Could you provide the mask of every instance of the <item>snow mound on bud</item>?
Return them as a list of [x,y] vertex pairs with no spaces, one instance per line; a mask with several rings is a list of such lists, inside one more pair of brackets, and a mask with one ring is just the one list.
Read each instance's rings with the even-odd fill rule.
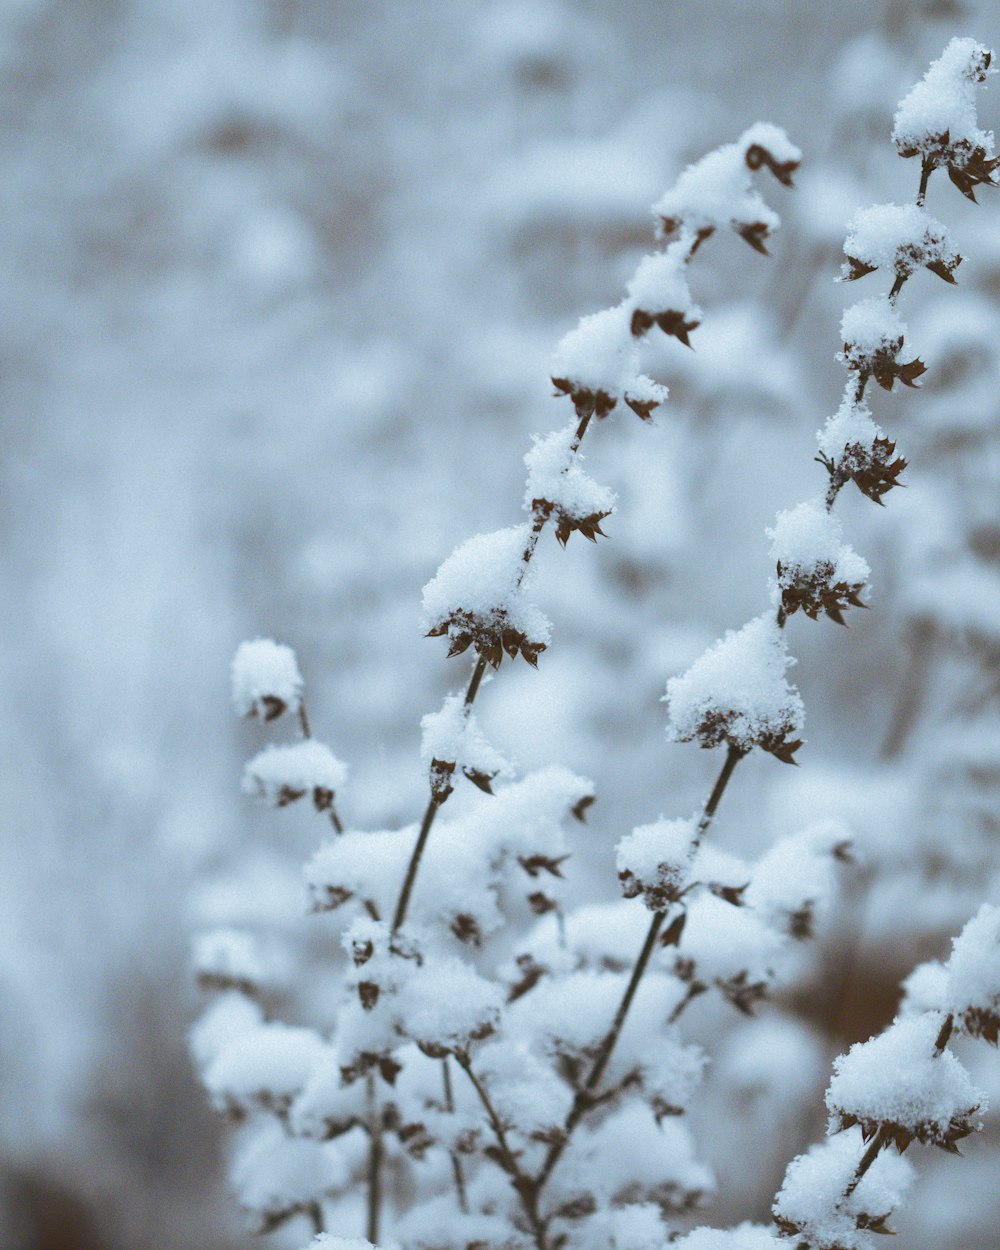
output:
[[299,671],[295,653],[292,648],[269,639],[260,638],[241,643],[234,656],[231,667],[231,685],[233,706],[240,716],[259,716],[262,720],[272,721],[287,711],[297,712],[301,704],[303,681]]
[[953,950],[947,965],[948,976],[943,1006],[957,1017],[960,1027],[974,1035],[981,1035],[996,1043],[1000,1024],[1000,908],[985,903],[953,942]]
[[832,1115],[831,1128],[848,1127],[857,1121],[868,1134],[880,1126],[926,1141],[947,1145],[977,1128],[976,1118],[985,1106],[985,1095],[974,1087],[968,1072],[948,1049],[936,1054],[937,1041],[946,1017],[940,1012],[928,1012],[920,1016],[898,1019],[883,1033],[863,1043],[857,1043],[836,1060],[825,1100]]
[[[327,746],[315,739],[309,738],[297,743],[267,746],[246,764],[242,784],[243,791],[275,806],[283,806],[306,794],[327,794],[332,796],[343,789],[348,775],[347,765],[338,759]],[[317,797],[317,807],[322,801]]]
[[787,653],[783,634],[769,613],[754,619],[738,631],[730,631],[696,661],[686,673],[668,681],[665,699],[668,709],[668,737],[681,743],[697,739],[704,746],[714,746],[725,740],[740,751],[747,751],[757,744],[770,751],[795,750],[788,740],[801,732],[805,714],[800,695],[786,682],[785,671],[795,662]]
[[902,153],[933,151],[940,145],[943,136],[947,135],[951,145],[961,145],[973,150],[979,148],[985,149],[987,156],[993,156],[993,135],[978,128],[975,88],[994,70],[990,66],[991,53],[972,38],[952,38],[940,57],[931,64],[921,81],[914,86],[899,104],[894,120],[892,138]]

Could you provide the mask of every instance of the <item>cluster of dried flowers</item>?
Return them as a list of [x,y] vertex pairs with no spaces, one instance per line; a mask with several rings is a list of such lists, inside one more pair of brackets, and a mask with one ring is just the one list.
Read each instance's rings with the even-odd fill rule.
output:
[[[682,1039],[677,1024],[693,999],[714,991],[746,1014],[764,999],[836,890],[837,863],[849,855],[846,830],[830,821],[809,826],[750,863],[704,842],[737,763],[756,748],[790,764],[803,742],[803,702],[787,679],[786,620],[800,610],[814,620],[863,605],[869,565],[846,543],[831,507],[848,481],[880,504],[905,465],[865,404],[867,383],[912,385],[925,368],[917,358],[902,361],[907,334],[895,301],[909,275],[922,266],[951,281],[960,258],[922,204],[929,176],[940,165],[964,192],[993,181],[992,137],[976,128],[973,90],[989,70],[989,54],[970,40],[955,40],[899,108],[894,135],[901,154],[922,157],[917,205],[874,207],[853,220],[846,246],[850,280],[883,268],[894,275],[891,293],[848,308],[843,323],[844,402],[819,434],[819,458],[830,476],[826,494],[779,514],[769,534],[775,569],[769,610],[723,638],[667,686],[668,737],[726,751],[718,779],[700,812],[636,827],[616,848],[623,901],[569,910],[563,905],[564,867],[573,847],[569,829],[594,800],[591,782],[555,766],[519,777],[484,735],[472,710],[487,671],[518,655],[534,666],[551,641],[551,625],[530,597],[534,551],[549,522],[562,545],[576,532],[596,542],[615,496],[584,473],[580,446],[592,422],[626,406],[646,421],[668,392],[642,372],[642,346],[655,330],[687,344],[703,317],[688,288],[688,262],[716,230],[731,230],[760,252],[779,223],[752,180],[764,168],[789,187],[801,155],[777,127],[761,124],[688,168],[655,207],[664,248],[641,262],[620,305],[586,318],[558,347],[552,381],[573,406],[574,419],[528,451],[524,524],[472,538],[453,552],[423,591],[427,632],[476,657],[468,684],[421,723],[430,795],[421,822],[406,828],[364,833],[342,825],[338,805],[348,769],[311,734],[297,662],[289,648],[263,639],[241,645],[232,665],[235,709],[271,722],[298,717],[301,740],[265,749],[246,766],[245,789],[276,807],[306,799],[329,818],[336,834],[304,868],[310,910],[344,915],[342,996],[329,1032],[267,1020],[260,1004],[268,966],[248,933],[205,933],[195,951],[199,984],[218,995],[191,1035],[195,1059],[215,1105],[246,1125],[232,1179],[262,1232],[301,1216],[313,1221],[315,1250],[366,1250],[378,1240],[424,1250],[582,1247],[655,1250],[671,1236],[674,1216],[698,1206],[715,1185],[683,1116],[700,1080],[706,1056]],[[948,965],[924,966],[911,980],[903,1013],[890,1030],[839,1059],[828,1096],[834,1138],[793,1162],[775,1205],[775,1226],[695,1231],[678,1243],[688,1250],[787,1246],[864,1250],[898,1205],[910,1168],[887,1150],[917,1139],[947,1148],[976,1128],[984,1100],[946,1044],[955,1030],[996,1042],[1000,1018],[1000,912],[985,907],[960,936]],[[452,819],[439,815],[463,777],[484,794]],[[358,1225],[357,1191],[366,1193],[368,1242],[329,1234]],[[494,940],[518,910],[533,920],[519,939]]]

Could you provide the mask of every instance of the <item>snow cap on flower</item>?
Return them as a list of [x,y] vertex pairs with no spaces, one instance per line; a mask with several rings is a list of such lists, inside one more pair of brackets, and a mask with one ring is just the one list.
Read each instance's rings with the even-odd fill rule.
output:
[[301,704],[303,681],[299,671],[295,653],[292,648],[269,639],[260,638],[239,644],[231,665],[232,700],[237,713],[242,716],[258,716],[265,721],[275,720],[287,712],[297,712]]
[[943,1007],[954,1015],[959,1028],[970,1035],[982,1037],[996,1045],[1000,1034],[1000,908],[985,903],[954,940],[952,954],[946,966],[947,974]]
[[667,389],[641,373],[639,349],[631,330],[631,310],[623,303],[617,306],[582,318],[575,329],[568,333],[558,344],[551,368],[552,381],[557,391],[570,396],[580,417],[591,413],[599,418],[606,417],[622,399],[640,418],[648,419],[654,409],[667,399]]
[[669,239],[678,237],[690,247],[695,247],[717,229],[732,229],[756,250],[766,253],[765,242],[781,224],[778,214],[768,207],[753,186],[751,173],[765,165],[785,186],[792,186],[792,176],[801,159],[801,151],[791,143],[782,128],[766,123],[757,123],[742,134],[735,143],[724,145],[687,167],[653,208],[664,236]]
[[330,810],[337,793],[343,790],[348,774],[347,765],[340,761],[327,746],[312,737],[295,743],[267,746],[245,765],[242,787],[245,792],[275,807],[283,807],[309,795],[317,811]]
[[449,656],[460,654],[471,647],[494,668],[498,668],[505,652],[513,658],[520,654],[533,666],[550,641],[550,625],[542,612],[526,597],[533,570],[523,559],[530,537],[530,525],[524,524],[493,532],[475,535],[457,547],[423,589],[423,609],[428,636],[448,636],[450,644]]
[[737,631],[730,631],[708,650],[683,675],[670,679],[667,685],[668,738],[680,742],[696,740],[706,749],[725,742],[742,753],[757,746],[789,764],[800,745],[805,711],[797,691],[787,683],[785,672],[794,661],[787,653],[784,635],[769,613],[756,618]]
[[819,461],[826,467],[833,483],[840,485],[852,480],[866,497],[881,505],[883,495],[897,485],[899,476],[906,467],[906,460],[895,455],[896,446],[873,420],[868,405],[853,395],[853,386],[848,391],[836,413],[831,416],[817,435]]
[[523,507],[537,520],[553,520],[558,541],[565,546],[571,533],[578,532],[592,541],[604,535],[599,524],[614,512],[616,495],[611,490],[597,483],[582,468],[582,454],[574,448],[577,442],[575,422],[544,437],[535,436],[531,450],[523,457],[528,470]]
[[616,850],[616,860],[619,877],[626,899],[642,895],[647,906],[654,911],[661,911],[678,898],[687,881],[694,844],[696,822],[692,819],[661,820],[637,827],[619,841]]
[[975,90],[994,72],[991,51],[971,38],[953,38],[938,59],[933,62],[920,82],[915,85],[899,104],[894,120],[892,136],[900,155],[907,157],[920,156],[931,168],[942,166],[947,168],[952,181],[963,194],[975,202],[974,188],[979,185],[995,185],[998,162],[994,152],[994,135],[978,127]]
[[855,1044],[836,1060],[825,1100],[831,1113],[831,1132],[858,1124],[868,1139],[881,1129],[885,1146],[894,1142],[901,1151],[914,1139],[955,1152],[955,1143],[980,1127],[979,1117],[986,1104],[985,1095],[974,1087],[966,1069],[949,1049],[939,1050],[939,1041],[947,1021],[943,1013],[930,1011],[921,1015],[897,1019],[886,1031],[864,1043]]
[[947,228],[929,214],[925,208],[916,204],[898,205],[891,203],[874,205],[860,211],[851,219],[843,249],[849,261],[842,269],[842,280],[855,280],[879,269],[892,271],[897,278],[908,278],[917,268],[924,267],[951,284],[955,281],[953,273],[962,259],[952,246]]
[[800,609],[814,621],[822,613],[843,625],[843,612],[850,606],[866,606],[860,597],[871,573],[867,562],[844,541],[841,522],[826,509],[821,500],[811,500],[778,514],[773,528],[766,531],[771,543],[770,556],[776,563],[777,578],[773,585],[782,610],[788,616]]
[[899,1155],[884,1152],[879,1155],[849,1196],[844,1197],[864,1149],[856,1132],[831,1138],[795,1158],[789,1165],[773,1208],[777,1226],[787,1236],[804,1241],[816,1250],[872,1250],[877,1243],[871,1234],[892,1232],[887,1222],[903,1200],[914,1175],[911,1165]]

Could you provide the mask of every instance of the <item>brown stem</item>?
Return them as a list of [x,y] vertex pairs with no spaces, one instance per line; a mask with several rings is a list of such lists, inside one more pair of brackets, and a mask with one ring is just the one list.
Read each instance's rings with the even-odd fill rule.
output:
[[[453,1175],[460,1209],[463,1214],[468,1214],[469,1209],[462,1162],[454,1147],[450,1152]],[[449,1059],[447,1055],[441,1062],[445,1108],[449,1114],[454,1114],[455,1106],[450,1071]]]
[[318,1201],[309,1204],[307,1213],[312,1224],[314,1236],[319,1236],[325,1231],[322,1207]]
[[457,1061],[470,1080],[485,1111],[498,1146],[501,1164],[508,1175],[526,1216],[538,1250],[547,1250],[546,1224],[538,1213],[538,1194],[542,1184],[521,1170],[517,1155],[511,1148],[504,1123],[495,1108],[486,1087],[473,1071],[470,1058],[465,1052],[457,1051],[455,1055]]
[[310,722],[306,706],[304,699],[300,700],[298,711],[301,730],[304,738],[311,739],[312,735]]
[[[439,796],[432,791],[422,819],[420,830],[409,861],[395,911],[392,929],[394,933],[405,923],[413,888],[427,842],[438,812],[447,796]],[[522,555],[522,565],[518,579],[518,585],[525,575],[536,550],[539,538],[547,523],[547,517],[537,516],[533,524],[528,542]],[[469,681],[463,701],[463,706],[468,713],[476,699],[487,667],[486,659],[479,656]],[[573,454],[577,452],[593,415],[592,408],[582,414],[570,449]]]
[[374,1076],[368,1075],[366,1082],[366,1089],[368,1105],[368,1120],[369,1142],[367,1212],[366,1237],[373,1245],[377,1245],[379,1233],[381,1206],[381,1173],[383,1157],[383,1145],[381,1131],[378,1121],[378,1110]]
[[[604,1074],[620,1036],[636,993],[654,952],[667,910],[654,912],[641,950],[610,1028],[603,1040],[582,1088],[575,1099],[567,1118],[561,1138],[550,1147],[538,1177],[538,1190],[542,1189],[562,1156],[571,1135],[592,1102],[592,1096]],[[696,848],[710,826],[737,764],[746,752],[730,744],[725,760],[696,826],[694,844]]]
[[872,1165],[883,1147],[887,1142],[884,1126],[880,1126],[858,1163],[853,1176],[844,1192],[843,1198],[847,1199],[853,1194],[858,1185]]

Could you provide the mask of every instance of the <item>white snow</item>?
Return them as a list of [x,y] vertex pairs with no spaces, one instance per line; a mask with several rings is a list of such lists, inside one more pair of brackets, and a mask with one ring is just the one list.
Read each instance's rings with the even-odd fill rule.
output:
[[207,988],[226,989],[241,989],[248,993],[259,993],[268,980],[268,969],[262,957],[255,936],[248,931],[227,928],[212,930],[196,935],[192,943],[193,952],[192,965],[198,982]]
[[288,711],[297,712],[301,703],[303,681],[299,671],[295,653],[292,648],[269,639],[260,638],[239,644],[231,665],[232,700],[237,713],[242,716],[258,716],[265,720],[272,720]]
[[278,1111],[284,1110],[305,1083],[313,1067],[328,1049],[322,1038],[312,1029],[271,1022],[246,1032],[240,1032],[219,1050],[204,1072],[204,1082],[216,1105],[225,1110],[244,1111],[255,1105]]
[[745,132],[735,143],[722,146],[685,169],[673,187],[667,191],[655,205],[653,211],[668,226],[692,233],[730,227],[762,226],[765,239],[781,225],[779,215],[769,208],[753,186],[751,170],[746,159],[748,150],[755,145],[767,149],[779,163],[798,162],[802,154],[778,127],[760,122]]
[[475,1072],[486,1084],[492,1101],[502,1119],[523,1136],[560,1128],[564,1123],[572,1105],[573,1095],[568,1085],[556,1078],[550,1065],[543,1062],[520,1040],[488,1041],[475,1055]]
[[879,295],[862,300],[845,309],[841,323],[841,334],[844,345],[842,356],[849,368],[857,370],[867,368],[875,357],[886,353],[894,357],[900,349],[906,334],[906,325],[887,296]]
[[866,561],[843,540],[843,528],[839,519],[826,509],[821,499],[813,499],[778,514],[774,527],[766,531],[770,544],[770,557],[780,568],[776,583],[779,590],[794,589],[810,583],[822,583],[823,587],[830,589],[839,584],[844,584],[856,594],[866,584],[870,575],[870,568]]
[[500,986],[477,973],[471,965],[454,956],[436,955],[425,958],[419,966],[409,969],[407,977],[399,989],[396,1007],[399,1031],[425,1049],[451,1050],[455,1048],[467,1049],[471,1041],[483,1038],[494,1032],[499,1022],[503,994]]
[[569,332],[558,344],[551,366],[551,376],[556,383],[565,382],[574,394],[585,396],[606,396],[609,409],[622,398],[656,406],[667,399],[667,388],[653,381],[641,373],[639,347],[630,330],[631,310],[625,302],[614,307],[582,318],[575,329]]
[[921,1015],[898,1019],[883,1033],[863,1043],[857,1043],[834,1062],[834,1073],[825,1096],[833,1130],[846,1121],[858,1120],[865,1128],[882,1124],[899,1127],[922,1140],[946,1141],[953,1126],[961,1133],[976,1126],[978,1114],[985,1108],[985,1095],[974,1087],[967,1071],[949,1049],[935,1055],[936,1041],[945,1018],[942,1012],[928,1012]]
[[317,1236],[305,1250],[376,1250],[375,1246],[364,1238],[347,1238],[331,1234],[325,1233]]
[[241,1036],[252,1032],[262,1025],[264,1020],[262,1009],[257,1003],[236,991],[230,991],[219,996],[190,1029],[189,1044],[192,1055],[199,1070],[204,1070],[230,1042]]
[[349,831],[322,846],[304,866],[303,875],[309,904],[312,910],[321,911],[332,909],[354,897],[364,900],[372,900],[387,906],[402,882],[404,869],[416,835],[416,826],[410,826],[400,830],[369,832]]
[[245,793],[257,797],[273,806],[282,806],[311,793],[318,807],[327,806],[331,795],[341,791],[346,783],[348,772],[347,765],[340,761],[327,746],[312,737],[295,743],[267,746],[245,765],[242,786]]
[[581,468],[582,454],[572,450],[576,429],[576,421],[544,437],[534,436],[532,449],[523,457],[528,473],[524,496],[524,509],[534,513],[536,501],[548,502],[559,514],[577,520],[614,512],[616,496],[610,489],[597,483]]
[[704,892],[689,902],[687,919],[680,942],[679,954],[695,962],[695,977],[707,983],[717,980],[725,982],[746,973],[747,983],[767,983],[773,978],[784,943],[782,935],[766,924],[751,907],[732,905],[710,892]]
[[856,401],[850,393],[845,395],[836,413],[829,417],[823,428],[816,434],[820,452],[837,466],[860,467],[870,460],[875,441],[885,437],[884,431],[873,421],[868,405],[863,401]]
[[747,904],[755,908],[767,922],[799,936],[806,936],[811,929],[812,919],[823,915],[836,889],[837,875],[834,849],[850,842],[846,827],[836,822],[822,822],[794,835],[778,840],[755,864],[745,898]]
[[918,1015],[930,1011],[944,1011],[949,979],[948,969],[940,961],[932,960],[917,965],[902,984],[903,996],[900,1008],[900,1016]]
[[[456,614],[470,616],[486,630],[514,629],[521,632],[531,641],[545,646],[550,640],[550,626],[542,612],[525,597],[534,571],[522,560],[530,537],[530,525],[524,524],[471,537],[454,550],[423,589],[423,608],[426,629],[435,629],[451,621]],[[450,636],[458,626],[449,625]]]
[[337,1145],[317,1143],[289,1137],[278,1123],[265,1121],[252,1126],[232,1161],[230,1176],[241,1204],[260,1218],[288,1214],[306,1209],[321,1197],[345,1186],[349,1180],[349,1171]]
[[619,841],[616,850],[616,866],[627,899],[643,894],[648,907],[655,911],[661,910],[680,893],[688,876],[694,843],[696,821],[692,819],[661,820],[638,827]]
[[[933,217],[922,207],[914,204],[900,205],[889,203],[873,205],[860,211],[851,219],[843,249],[848,258],[872,269],[891,269],[897,276],[908,277],[919,267],[937,263],[950,270],[956,267],[960,258],[952,246],[947,228]],[[850,277],[850,266],[843,266],[842,277]]]
[[697,739],[705,746],[713,746],[724,740],[745,751],[756,745],[772,746],[800,736],[804,721],[804,709],[797,691],[786,682],[785,671],[794,661],[787,653],[784,636],[770,613],[756,617],[738,631],[732,631],[703,654],[685,674],[669,680],[665,698],[668,710],[668,737],[681,743]]
[[774,1228],[748,1223],[743,1223],[733,1228],[722,1230],[705,1227],[700,1227],[671,1243],[672,1250],[783,1250],[786,1244],[778,1235]]
[[978,128],[976,105],[976,87],[985,81],[987,74],[996,72],[988,63],[990,55],[987,49],[971,38],[953,38],[938,59],[933,62],[920,82],[915,85],[899,104],[894,120],[892,138],[902,154],[917,153],[936,154],[944,148],[956,154],[958,163],[977,148],[984,149],[988,157],[993,156],[993,135]]
[[996,1041],[998,1020],[1000,1016],[1000,908],[985,903],[953,942],[953,950],[947,964],[947,982],[943,1005],[946,1010],[955,1014],[962,1028],[977,1035],[992,1024],[992,1038]]
[[668,311],[681,313],[687,321],[701,321],[702,311],[693,301],[687,281],[687,249],[679,240],[662,251],[644,256],[627,285],[627,307],[631,310],[639,309],[653,316]]
[[863,1216],[869,1221],[885,1220],[897,1209],[914,1177],[913,1167],[895,1152],[882,1151],[849,1197],[844,1197],[864,1148],[858,1132],[837,1136],[813,1147],[790,1163],[773,1208],[779,1226],[790,1230],[816,1250],[872,1250],[879,1240],[864,1228],[858,1229],[859,1218]]
[[421,721],[421,760],[428,766],[435,760],[454,764],[461,769],[466,769],[493,777],[511,777],[514,771],[500,753],[493,748],[482,733],[475,715],[465,703],[462,695],[448,695],[438,712],[426,714]]

